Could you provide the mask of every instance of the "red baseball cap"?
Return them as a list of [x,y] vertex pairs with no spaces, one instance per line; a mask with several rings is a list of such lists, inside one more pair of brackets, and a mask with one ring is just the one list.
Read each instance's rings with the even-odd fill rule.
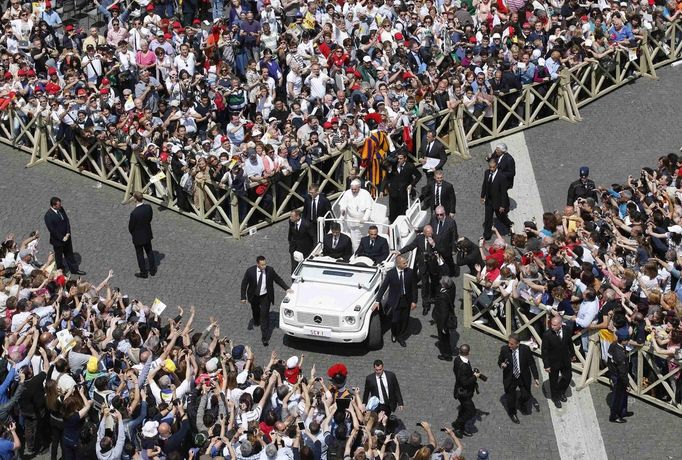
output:
[[110,92],[108,88],[101,88],[100,90],[100,94],[109,94],[109,92]]
[[56,67],[48,67],[47,73],[49,74],[47,75],[53,75],[57,74],[57,71]]
[[81,88],[76,91],[77,96],[83,96],[87,95],[87,91],[83,88]]
[[27,75],[27,71],[24,69],[20,69],[17,74],[20,76],[24,76]]
[[154,5],[150,3],[150,4],[147,5],[146,10],[149,11],[153,11],[154,9]]
[[65,26],[65,30],[67,31],[71,31],[74,30],[74,26],[71,24],[69,24]]

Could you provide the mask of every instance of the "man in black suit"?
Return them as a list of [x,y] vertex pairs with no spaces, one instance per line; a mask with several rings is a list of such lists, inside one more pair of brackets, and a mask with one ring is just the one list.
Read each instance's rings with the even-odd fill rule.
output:
[[550,328],[543,335],[542,339],[541,354],[544,368],[549,374],[551,398],[557,408],[561,408],[561,402],[566,402],[567,400],[565,393],[570,384],[572,377],[571,362],[574,357],[574,350],[572,342],[572,328],[562,325],[562,319],[558,316],[554,316],[550,322]]
[[510,204],[509,200],[507,179],[505,175],[498,170],[498,166],[497,159],[491,158],[488,163],[488,169],[484,173],[484,178],[481,190],[481,202],[485,207],[485,216],[483,226],[483,237],[487,240],[492,237],[493,214],[495,214],[500,222],[507,227],[511,227],[512,223],[508,216],[509,208]]
[[133,192],[133,198],[136,203],[135,209],[130,214],[128,229],[131,234],[136,253],[139,271],[135,276],[141,278],[148,278],[148,273],[144,256],[146,252],[149,263],[149,274],[154,276],[157,270],[152,249],[152,242],[153,236],[151,224],[153,217],[153,211],[151,205],[143,203],[143,195],[140,191]]
[[294,251],[302,253],[304,258],[309,256],[315,246],[316,236],[315,238],[316,231],[314,225],[303,219],[299,210],[293,210],[290,216],[290,220],[288,236],[290,258],[291,260],[291,272],[293,273],[298,264],[294,258]]
[[437,329],[439,354],[437,358],[444,361],[452,361],[454,352],[457,348],[456,344],[458,337],[456,333],[457,325],[458,321],[455,313],[454,304],[456,296],[456,288],[452,277],[442,277],[440,280],[440,289],[435,299],[432,317],[435,323]]
[[479,371],[475,373],[469,361],[470,347],[468,344],[464,344],[459,347],[459,355],[453,360],[453,370],[455,377],[454,396],[460,403],[457,419],[452,424],[455,434],[459,438],[466,436],[471,436],[473,435],[464,428],[467,421],[476,415],[476,408],[473,402],[473,396],[477,387],[477,380],[480,375]]
[[514,184],[514,180],[516,172],[516,167],[514,158],[508,153],[508,148],[506,144],[501,143],[496,146],[494,154],[498,162],[498,171],[502,173],[506,177],[508,189],[512,189]]
[[65,210],[63,209],[61,199],[53,196],[50,200],[50,208],[46,213],[44,217],[45,224],[50,234],[50,243],[53,247],[57,269],[79,275],[85,275],[86,273],[80,270],[77,265],[73,251],[71,233],[70,222]]
[[426,185],[422,190],[422,197],[423,209],[430,209],[434,212],[436,207],[442,205],[445,209],[447,215],[454,217],[456,210],[456,196],[453,185],[444,180],[444,173],[441,169],[434,172],[434,182]]
[[406,347],[405,337],[408,327],[410,315],[410,311],[416,308],[418,299],[417,284],[417,278],[412,270],[407,265],[407,260],[401,256],[397,256],[394,268],[388,271],[383,281],[377,294],[373,308],[378,309],[386,291],[388,290],[388,296],[384,305],[383,312],[386,316],[391,318],[391,341],[395,343],[397,341],[402,347]]
[[498,359],[498,366],[503,369],[503,384],[507,402],[507,409],[509,416],[514,423],[519,424],[520,422],[517,415],[517,399],[516,388],[520,390],[518,401],[522,413],[528,413],[528,402],[531,397],[531,376],[536,387],[539,387],[539,381],[538,370],[534,358],[530,349],[527,345],[520,344],[520,338],[517,333],[512,333],[509,337],[507,345],[501,347],[500,353]]
[[443,205],[436,207],[434,215],[429,223],[433,229],[434,238],[439,248],[439,253],[443,259],[448,268],[448,276],[457,276],[458,272],[458,268],[455,263],[452,255],[459,237],[456,221],[447,215]]
[[375,411],[378,412],[383,411],[388,415],[397,410],[403,411],[403,400],[399,384],[396,376],[393,372],[385,370],[383,361],[378,359],[373,362],[374,372],[366,377],[364,388],[363,403],[366,405],[370,397],[377,397],[379,400],[379,405]]
[[389,255],[389,247],[386,239],[378,236],[378,227],[374,225],[371,225],[368,230],[368,235],[361,238],[361,240],[355,255],[369,257],[376,264],[383,262]]
[[430,225],[425,225],[422,233],[416,236],[414,240],[399,251],[393,251],[397,255],[408,253],[416,248],[417,250],[415,259],[418,275],[421,280],[422,286],[422,297],[423,315],[428,314],[431,304],[435,303],[435,298],[439,287],[441,274],[440,267],[438,263],[438,254],[443,251],[434,238],[433,229]]
[[[256,260],[256,265],[249,267],[246,271],[242,280],[241,287],[241,302],[245,303],[249,301],[252,311],[252,318],[253,326],[260,327],[263,345],[268,347],[269,331],[270,326],[269,319],[270,307],[274,302],[274,283],[277,283],[280,287],[288,292],[293,292],[290,288],[275,271],[272,267],[267,266],[266,260],[264,256],[258,256]],[[253,329],[250,323],[248,329]]]
[[414,188],[421,178],[422,174],[412,163],[407,161],[407,155],[404,151],[400,151],[397,155],[397,161],[396,165],[391,167],[383,182],[381,187],[384,194],[388,194],[389,198],[389,221],[394,222],[397,217],[406,213],[408,206],[408,185]]
[[346,261],[349,260],[353,253],[352,246],[352,242],[349,236],[342,233],[340,224],[337,222],[332,222],[330,226],[331,230],[331,234],[326,234],[323,240],[323,255]]
[[[428,158],[432,158],[439,159],[439,162],[432,170],[442,170],[447,160],[447,154],[444,146],[436,137],[435,131],[427,131],[425,142],[424,142],[420,149],[419,155],[420,159],[419,160],[422,165],[425,164]],[[427,183],[430,184],[433,180],[433,172],[427,171]]]
[[312,184],[308,189],[308,195],[305,196],[304,202],[302,218],[316,226],[317,218],[320,217],[324,217],[326,213],[331,211],[331,204],[325,195],[320,193],[318,184]]

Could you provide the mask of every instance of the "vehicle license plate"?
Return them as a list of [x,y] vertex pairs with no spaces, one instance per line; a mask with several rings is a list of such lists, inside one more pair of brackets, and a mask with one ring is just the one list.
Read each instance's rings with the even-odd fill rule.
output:
[[329,329],[306,327],[305,330],[308,335],[322,337],[330,337],[331,335],[331,330]]

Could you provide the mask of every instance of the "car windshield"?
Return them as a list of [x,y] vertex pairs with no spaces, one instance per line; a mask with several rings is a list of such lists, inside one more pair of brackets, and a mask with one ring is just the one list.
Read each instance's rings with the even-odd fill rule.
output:
[[316,281],[339,284],[356,286],[361,285],[368,285],[375,274],[377,270],[364,270],[356,268],[352,268],[352,266],[344,267],[334,267],[303,263],[296,274],[305,281]]

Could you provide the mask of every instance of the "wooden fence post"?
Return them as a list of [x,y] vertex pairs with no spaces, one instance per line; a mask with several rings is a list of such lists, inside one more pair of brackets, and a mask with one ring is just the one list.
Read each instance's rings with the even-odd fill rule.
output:
[[573,123],[583,120],[580,116],[577,104],[572,90],[571,89],[571,74],[569,69],[561,69],[559,79],[560,77],[558,92],[558,101],[559,117],[564,120]]

